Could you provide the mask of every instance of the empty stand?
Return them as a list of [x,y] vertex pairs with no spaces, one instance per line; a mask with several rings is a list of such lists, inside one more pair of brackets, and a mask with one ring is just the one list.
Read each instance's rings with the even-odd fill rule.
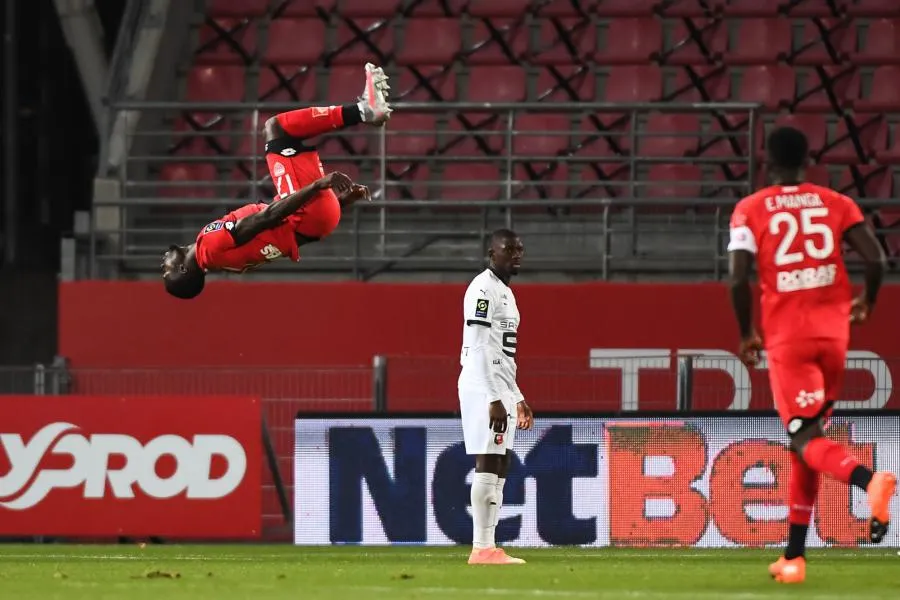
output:
[[321,20],[312,18],[308,19],[300,19],[284,18],[273,20],[269,26],[269,41],[264,57],[264,62],[271,64],[313,65],[317,63],[322,55],[325,47],[325,25]]
[[654,56],[658,55],[662,47],[662,26],[659,20],[651,18],[628,18],[617,20],[603,29],[603,34],[596,57],[599,64],[629,64],[640,65],[648,63]]
[[458,19],[419,19],[414,26],[411,22],[403,31],[402,43],[399,47],[395,57],[398,65],[443,65],[452,63],[461,51],[462,46],[460,25]]
[[517,62],[528,54],[528,45],[529,29],[523,19],[494,19],[477,21],[471,31],[470,36],[470,41],[465,50],[465,63],[472,65],[506,65]]
[[730,48],[725,58],[726,63],[737,65],[756,65],[774,63],[780,60],[784,60],[791,52],[791,23],[786,19],[744,19],[738,23],[734,47]]

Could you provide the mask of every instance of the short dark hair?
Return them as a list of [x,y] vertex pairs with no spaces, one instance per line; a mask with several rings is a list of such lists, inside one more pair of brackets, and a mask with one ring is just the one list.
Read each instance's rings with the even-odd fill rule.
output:
[[809,149],[809,145],[806,135],[800,130],[790,127],[779,127],[770,133],[767,140],[767,153],[770,166],[778,169],[791,170],[799,170],[806,166]]
[[495,230],[492,234],[491,239],[492,242],[496,241],[513,240],[519,236],[516,233],[510,229],[504,228]]
[[192,299],[201,293],[205,285],[205,271],[198,269],[190,269],[184,272],[171,273],[164,279],[166,291],[173,296],[182,299]]

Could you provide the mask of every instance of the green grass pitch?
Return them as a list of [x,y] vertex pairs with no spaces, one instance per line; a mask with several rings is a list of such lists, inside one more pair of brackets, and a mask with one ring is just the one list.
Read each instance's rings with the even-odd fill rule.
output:
[[895,550],[859,551],[836,550],[810,551],[807,582],[798,586],[782,586],[770,580],[765,569],[778,550],[600,549],[561,548],[547,549],[510,549],[510,554],[525,558],[529,564],[518,566],[467,566],[467,548],[390,547],[386,548],[337,547],[156,545],[152,546],[0,545],[0,598],[20,600],[141,599],[163,600],[200,599],[392,599],[529,599],[714,599],[813,598],[839,600],[851,598],[900,599],[900,557]]

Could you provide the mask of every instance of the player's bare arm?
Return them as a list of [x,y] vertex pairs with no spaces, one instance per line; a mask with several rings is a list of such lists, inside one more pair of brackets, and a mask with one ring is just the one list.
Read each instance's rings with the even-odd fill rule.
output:
[[883,250],[870,228],[862,222],[846,230],[843,237],[850,247],[863,259],[865,266],[864,278],[865,284],[863,293],[853,301],[851,308],[851,323],[860,324],[866,321],[874,305],[881,286],[886,268],[886,258]]
[[231,232],[236,246],[240,246],[251,241],[263,231],[277,227],[289,216],[294,213],[315,198],[316,194],[325,189],[331,188],[338,194],[347,194],[353,187],[353,183],[347,175],[339,172],[333,172],[277,202],[273,202],[264,210],[238,221]]
[[740,359],[749,366],[755,366],[759,361],[759,353],[762,348],[762,343],[759,337],[755,332],[752,325],[753,313],[753,298],[750,283],[750,275],[755,257],[751,252],[744,250],[736,250],[729,253],[729,268],[731,300],[738,324],[741,340],[739,351]]

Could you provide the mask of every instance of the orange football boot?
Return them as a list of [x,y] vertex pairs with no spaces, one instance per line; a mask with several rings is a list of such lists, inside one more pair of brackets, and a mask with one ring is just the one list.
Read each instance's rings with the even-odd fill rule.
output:
[[780,583],[790,584],[801,583],[805,580],[806,568],[806,562],[804,557],[799,557],[792,559],[787,559],[782,556],[779,560],[769,566],[769,572],[776,581]]
[[473,549],[468,560],[468,564],[493,565],[501,565],[524,564],[526,561],[522,559],[508,556],[502,548],[496,548]]
[[896,490],[897,481],[894,474],[887,472],[881,471],[875,473],[866,490],[871,513],[870,524],[870,538],[873,543],[880,543],[887,532],[890,519],[889,504]]

